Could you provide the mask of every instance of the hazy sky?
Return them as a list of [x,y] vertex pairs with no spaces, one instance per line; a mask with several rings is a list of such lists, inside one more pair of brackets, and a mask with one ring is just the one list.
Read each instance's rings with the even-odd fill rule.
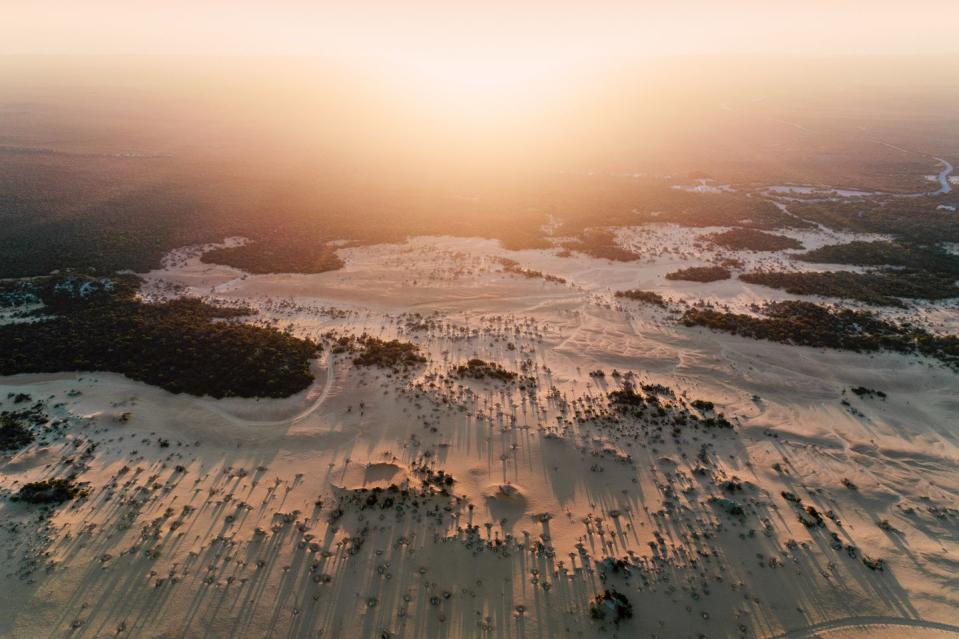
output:
[[[957,75],[959,0],[582,0],[578,3],[559,0],[346,0],[336,3],[320,0],[0,0],[0,99],[47,105],[49,119],[38,120],[25,144],[55,146],[71,139],[65,123],[72,117],[90,130],[83,139],[114,141],[123,150],[139,139],[141,147],[164,149],[165,133],[183,125],[198,148],[245,144],[262,156],[268,142],[277,148],[271,159],[328,154],[341,160],[345,151],[391,166],[444,165],[457,156],[498,167],[504,161],[567,165],[570,157],[583,166],[607,154],[634,159],[640,151],[655,159],[678,148],[698,148],[731,101],[741,110],[800,98],[842,120],[886,90],[900,101],[886,107],[910,114],[952,108]],[[838,54],[943,54],[935,58],[829,57]],[[155,54],[210,55],[226,59],[139,58]],[[666,59],[675,54],[739,54]],[[874,91],[856,103],[858,86]],[[6,54],[55,54],[35,58],[2,56]],[[781,54],[814,55],[822,59],[786,58]]]
[[577,2],[516,0],[475,2],[372,1],[326,2],[315,0],[0,0],[0,53],[239,54],[311,54],[415,60],[445,57],[465,59],[500,57],[529,62],[562,59],[710,52],[833,53],[932,53],[959,50],[954,30],[959,20],[959,0],[670,0],[618,2],[599,0]]

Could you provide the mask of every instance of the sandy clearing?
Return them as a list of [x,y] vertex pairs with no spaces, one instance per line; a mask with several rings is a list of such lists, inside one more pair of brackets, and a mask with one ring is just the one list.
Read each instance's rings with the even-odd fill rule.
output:
[[[323,355],[314,387],[284,401],[216,400],[178,396],[114,375],[70,374],[0,378],[0,397],[27,391],[70,426],[43,447],[0,460],[0,491],[74,467],[96,489],[87,502],[59,509],[39,535],[27,535],[28,507],[5,502],[0,541],[9,559],[0,635],[96,637],[122,632],[130,636],[385,636],[637,636],[856,636],[864,623],[874,635],[910,618],[909,632],[948,632],[934,623],[958,624],[959,585],[953,579],[959,540],[952,506],[958,493],[955,373],[914,358],[790,347],[679,327],[662,310],[614,301],[611,288],[647,285],[679,299],[703,295],[747,305],[757,293],[731,281],[716,287],[664,285],[660,276],[684,260],[674,255],[654,264],[616,264],[584,257],[558,258],[547,251],[508,252],[486,239],[419,238],[407,244],[345,249],[345,271],[309,276],[245,276],[199,263],[195,252],[149,275],[144,295],[190,292],[255,305],[264,318],[314,337],[332,328],[414,340],[429,354],[430,364],[409,378],[353,366],[348,355]],[[576,419],[618,385],[612,369],[635,371],[639,382],[669,385],[680,398],[711,400],[739,426],[734,432],[639,433]],[[425,466],[454,474],[450,500],[404,503],[402,514],[363,502],[333,519],[341,493],[422,480],[413,469]],[[533,393],[489,381],[448,380],[450,367],[471,357],[491,359],[538,380]],[[610,583],[629,595],[638,612],[634,622],[604,631],[588,615],[589,598]],[[493,258],[504,255],[573,282],[562,286],[500,273]],[[837,518],[824,529],[805,527],[780,493],[785,490]],[[863,554],[886,560],[881,574],[832,546],[828,530]],[[604,557],[630,558],[636,565],[629,579],[602,562]],[[885,390],[887,400],[860,398],[842,390],[860,385]],[[744,522],[727,516],[721,499],[733,499],[750,509]],[[733,478],[746,484],[741,492],[726,493],[720,484]],[[697,474],[700,455],[709,460],[707,474]]]

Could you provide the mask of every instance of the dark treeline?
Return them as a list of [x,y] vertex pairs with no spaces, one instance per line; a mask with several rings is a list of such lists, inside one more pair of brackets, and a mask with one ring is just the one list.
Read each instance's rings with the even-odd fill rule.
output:
[[736,228],[720,233],[707,235],[703,238],[723,248],[734,250],[767,251],[778,251],[790,249],[803,249],[802,243],[795,239],[785,236],[773,234],[749,228]]
[[794,256],[798,260],[815,263],[838,264],[845,264],[876,267],[887,266],[899,267],[904,270],[946,274],[959,277],[959,256],[948,252],[936,245],[920,244],[908,244],[901,242],[879,241],[872,242],[854,241],[844,244],[828,245]]
[[267,239],[257,240],[240,246],[216,248],[203,254],[200,260],[207,263],[228,265],[255,274],[300,272],[305,273],[318,273],[340,269],[344,264],[343,260],[337,255],[335,246],[324,242],[318,238],[298,239],[292,233],[290,237],[274,236]]
[[479,175],[445,181],[330,175],[326,177],[248,175],[245,170],[179,158],[127,159],[56,154],[0,155],[0,278],[45,275],[58,268],[91,274],[106,274],[125,269],[143,272],[158,267],[162,256],[173,248],[241,235],[252,240],[250,246],[219,251],[206,258],[257,272],[315,272],[339,267],[339,261],[329,243],[334,240],[367,243],[404,241],[409,236],[442,234],[496,238],[509,249],[550,248],[550,234],[542,229],[552,217],[560,223],[556,233],[581,240],[569,248],[607,259],[632,260],[637,256],[617,245],[607,227],[669,221],[698,226],[742,224],[765,229],[802,225],[765,201],[736,194],[694,194],[672,189],[662,181],[603,176],[551,175]]
[[144,303],[134,298],[138,280],[134,277],[96,279],[68,275],[29,283],[46,306],[38,311],[35,321],[0,326],[0,375],[70,371],[111,371],[178,393],[184,392],[196,395],[258,397],[285,397],[307,388],[313,380],[309,362],[316,355],[317,345],[273,329],[230,321],[253,312],[247,308],[216,307],[189,297],[161,303]]
[[746,282],[782,289],[791,294],[800,295],[816,295],[856,300],[878,306],[906,307],[900,298],[934,300],[959,297],[959,289],[954,284],[956,278],[935,273],[890,271],[861,273],[846,271],[824,272],[760,272],[740,274],[739,279]]
[[[739,226],[719,239],[759,251],[775,239],[745,234],[744,230],[810,228],[817,222],[833,229],[890,233],[907,243],[959,241],[955,215],[935,210],[936,198],[891,198],[829,203],[793,202],[787,214],[769,200],[746,192],[693,193],[671,188],[667,180],[604,175],[509,174],[456,176],[441,180],[428,176],[343,175],[331,169],[322,175],[274,174],[247,166],[176,157],[124,158],[61,154],[0,154],[0,278],[45,275],[58,268],[102,275],[125,269],[143,272],[157,267],[164,253],[184,245],[219,241],[232,235],[251,238],[250,246],[218,251],[207,258],[255,272],[317,272],[340,267],[331,240],[362,243],[399,242],[410,236],[442,234],[496,238],[510,249],[550,248],[552,235],[576,238],[567,248],[603,258],[628,261],[637,256],[616,243],[610,228],[668,222],[690,227]],[[558,222],[553,231],[544,230],[551,220]]]
[[692,281],[705,283],[723,280],[730,279],[731,273],[728,269],[720,266],[704,266],[702,267],[690,267],[682,269],[666,274],[665,278],[671,280]]
[[792,294],[803,295],[818,295],[856,300],[876,305],[905,307],[900,298],[913,299],[937,300],[959,297],[959,288],[954,284],[959,277],[959,257],[933,245],[880,241],[873,242],[855,241],[846,244],[828,245],[793,257],[798,260],[814,263],[837,264],[877,267],[864,273],[848,271],[814,272],[759,272],[740,275],[742,281],[783,289]]
[[901,242],[908,244],[933,245],[942,242],[959,242],[959,227],[956,214],[936,209],[942,202],[941,198],[929,197],[871,199],[850,198],[846,201],[812,202],[790,204],[790,211],[803,219],[818,223],[835,230],[893,235]]
[[687,326],[701,326],[742,336],[790,344],[864,352],[885,351],[927,355],[954,366],[959,364],[959,335],[936,336],[918,327],[883,320],[868,312],[845,309],[834,309],[802,301],[769,302],[763,309],[761,317],[720,311],[710,308],[693,308],[686,311],[680,321]]
[[770,201],[758,198],[751,198],[735,193],[693,193],[672,189],[673,195],[660,194],[658,198],[644,198],[638,201],[639,211],[635,223],[670,222],[689,227],[732,226],[767,230],[812,228],[813,224],[783,211]]

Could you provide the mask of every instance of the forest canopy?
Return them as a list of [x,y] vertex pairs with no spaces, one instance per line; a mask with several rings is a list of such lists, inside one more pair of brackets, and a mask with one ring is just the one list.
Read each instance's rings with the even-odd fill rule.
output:
[[215,306],[187,297],[160,303],[145,303],[134,298],[140,280],[134,276],[107,278],[67,275],[6,284],[6,289],[30,289],[45,305],[32,311],[30,320],[0,326],[0,375],[70,371],[112,371],[174,392],[217,397],[286,397],[307,388],[313,381],[310,364],[318,345],[271,328],[242,323],[237,320],[254,312],[246,308]]

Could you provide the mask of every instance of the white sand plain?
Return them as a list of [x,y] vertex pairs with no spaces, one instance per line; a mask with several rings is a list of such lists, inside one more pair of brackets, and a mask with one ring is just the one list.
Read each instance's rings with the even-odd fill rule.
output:
[[[863,355],[754,341],[680,326],[666,310],[613,298],[615,289],[644,288],[676,300],[710,299],[737,310],[787,294],[733,280],[709,284],[665,281],[663,274],[696,261],[689,231],[665,225],[621,232],[623,241],[648,258],[627,264],[541,251],[510,252],[485,239],[416,238],[405,244],[341,249],[345,269],[317,275],[252,275],[199,262],[200,248],[179,250],[146,279],[145,297],[190,294],[253,305],[278,326],[313,338],[331,330],[415,341],[430,359],[409,377],[354,365],[349,355],[326,352],[315,362],[315,386],[287,400],[218,400],[177,395],[112,374],[71,373],[0,377],[2,408],[12,407],[8,393],[28,393],[67,423],[42,445],[0,458],[0,495],[14,493],[22,483],[78,470],[92,493],[39,519],[36,506],[0,501],[0,550],[3,555],[1,637],[591,637],[959,637],[959,375],[931,361],[899,355]],[[642,429],[577,420],[618,386],[612,369],[673,388],[679,397],[714,401],[735,429]],[[455,501],[431,496],[398,509],[338,504],[358,488],[418,481],[420,465],[453,474]],[[536,388],[448,377],[451,367],[477,356],[536,378]],[[590,599],[611,585],[631,599],[635,617],[618,625],[589,618]],[[498,256],[568,280],[564,286],[501,272]],[[782,490],[835,517],[807,529]],[[887,399],[858,397],[845,390],[858,385],[885,391]],[[959,310],[938,304],[935,321],[955,325]],[[730,516],[711,497],[736,500],[746,516]],[[790,263],[785,255],[741,254],[742,260]],[[884,560],[884,571],[867,568],[861,557]],[[721,483],[735,477],[744,488],[729,494]],[[808,248],[835,239],[803,235]],[[605,559],[628,559],[628,575]]]

